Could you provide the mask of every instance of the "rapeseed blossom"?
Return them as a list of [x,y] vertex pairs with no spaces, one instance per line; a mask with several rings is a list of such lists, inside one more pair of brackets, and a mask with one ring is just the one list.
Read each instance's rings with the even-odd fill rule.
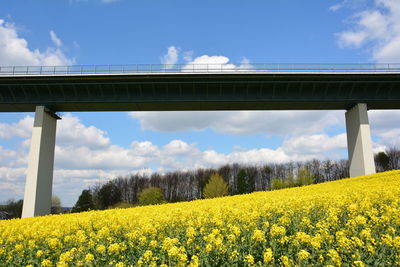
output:
[[125,209],[86,212],[78,214],[58,215],[0,221],[0,266],[60,267],[68,266],[226,266],[400,266],[400,170],[383,173],[302,187],[228,197]]

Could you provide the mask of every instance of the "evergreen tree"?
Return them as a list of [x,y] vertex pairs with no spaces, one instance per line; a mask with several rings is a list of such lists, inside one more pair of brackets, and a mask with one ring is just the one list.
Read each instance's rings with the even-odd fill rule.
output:
[[121,190],[114,184],[111,181],[101,187],[97,195],[98,201],[100,208],[101,209],[105,209],[120,202],[121,202],[121,195],[122,197]]
[[246,171],[243,169],[241,169],[238,173],[236,177],[236,193],[239,194],[243,194],[248,193],[247,175]]
[[83,190],[76,203],[72,209],[72,212],[79,212],[86,211],[94,209],[94,207],[93,198],[91,193],[90,190]]
[[388,155],[384,152],[378,152],[380,153],[376,154],[374,158],[376,166],[378,171],[385,171],[389,170],[390,159]]
[[225,181],[222,176],[217,173],[214,173],[210,178],[208,182],[205,186],[203,192],[203,197],[206,198],[212,198],[226,196],[228,195],[228,185]]

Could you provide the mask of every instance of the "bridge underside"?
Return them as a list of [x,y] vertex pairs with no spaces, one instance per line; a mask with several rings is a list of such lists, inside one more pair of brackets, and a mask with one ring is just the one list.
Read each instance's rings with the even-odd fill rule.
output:
[[183,74],[175,75],[161,74],[58,76],[0,77],[0,112],[34,112],[37,105],[43,105],[55,111],[154,111],[177,110],[336,110],[340,109],[346,110],[358,103],[366,103],[369,109],[400,109],[400,74],[280,74],[236,74]]

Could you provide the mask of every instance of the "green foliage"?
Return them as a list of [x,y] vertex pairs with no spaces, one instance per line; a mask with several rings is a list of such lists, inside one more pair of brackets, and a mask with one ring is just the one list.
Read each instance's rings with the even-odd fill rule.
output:
[[101,209],[105,209],[119,202],[121,202],[121,192],[119,188],[114,184],[112,182],[108,182],[108,183],[102,186],[98,193],[98,200],[99,208]]
[[237,194],[241,194],[248,193],[247,176],[247,174],[245,170],[243,169],[241,169],[237,175],[236,178],[236,192]]
[[308,168],[301,168],[299,171],[299,172],[296,184],[297,186],[301,186],[313,184],[315,179]]
[[205,186],[203,192],[203,197],[206,198],[212,198],[226,196],[228,195],[228,185],[225,181],[222,176],[217,173],[214,173],[210,178],[208,182]]
[[374,158],[375,162],[376,165],[379,171],[385,171],[389,170],[390,160],[389,156],[384,152],[378,152],[380,153],[376,154]]
[[287,179],[283,180],[284,179],[272,179],[271,184],[271,190],[275,190],[279,189],[308,185],[313,184],[315,179],[311,173],[308,168],[301,168],[299,171],[298,175],[297,180],[295,180],[293,175],[289,175]]
[[134,205],[130,203],[126,202],[120,202],[116,204],[113,204],[115,205],[109,207],[109,209],[123,209],[133,207]]
[[76,203],[72,209],[72,212],[80,212],[84,211],[93,210],[94,208],[93,198],[91,193],[90,190],[83,190]]
[[276,190],[281,189],[286,187],[285,181],[282,179],[272,179],[271,182],[271,190]]
[[23,200],[21,199],[17,201],[12,200],[8,200],[6,204],[0,206],[0,212],[2,212],[4,219],[19,218],[21,218],[23,205]]
[[139,205],[148,205],[161,204],[166,202],[163,199],[163,195],[161,189],[158,187],[150,187],[143,189],[139,194]]

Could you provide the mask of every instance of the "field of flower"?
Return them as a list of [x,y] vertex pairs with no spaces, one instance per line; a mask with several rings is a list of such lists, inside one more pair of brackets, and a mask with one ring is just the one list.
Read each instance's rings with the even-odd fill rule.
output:
[[400,266],[400,171],[392,171],[379,174],[296,188],[214,199],[125,209],[86,212],[81,214],[59,215],[4,221],[0,221],[0,266],[295,266]]

